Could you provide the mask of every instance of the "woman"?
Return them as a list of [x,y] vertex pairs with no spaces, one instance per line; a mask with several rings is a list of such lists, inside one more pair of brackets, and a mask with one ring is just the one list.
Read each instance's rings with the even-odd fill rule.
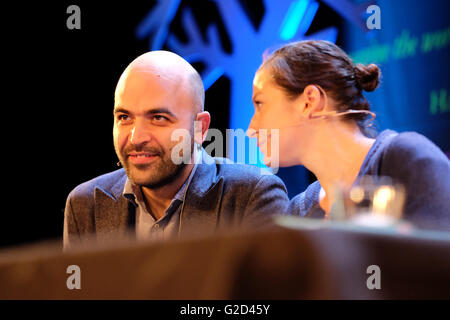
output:
[[303,41],[289,44],[277,50],[266,59],[255,74],[253,85],[253,101],[256,109],[249,127],[249,132],[255,132],[261,150],[271,150],[270,136],[265,140],[259,129],[279,129],[279,166],[303,165],[317,177],[318,181],[313,183],[302,193],[292,199],[290,207],[293,214],[310,217],[326,217],[337,199],[335,186],[348,189],[365,175],[378,176],[389,176],[406,187],[404,218],[420,227],[429,228],[450,229],[450,162],[439,148],[422,135],[412,132],[399,133],[389,130],[382,131],[375,139],[367,129],[367,116],[371,114],[369,104],[361,91],[374,91],[379,84],[380,70],[375,64],[355,65],[345,52],[334,44],[326,41]]

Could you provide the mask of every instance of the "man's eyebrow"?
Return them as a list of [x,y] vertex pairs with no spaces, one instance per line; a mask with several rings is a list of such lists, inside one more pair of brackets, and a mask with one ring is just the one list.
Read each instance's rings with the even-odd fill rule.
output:
[[122,107],[118,107],[114,109],[113,112],[114,114],[118,113],[122,113],[129,114],[130,112],[124,108]]
[[[177,119],[177,116],[168,109],[169,108],[163,107],[159,107],[151,109],[150,109],[145,112],[146,115],[162,114],[166,114],[173,118]],[[132,113],[130,111],[122,107],[118,107],[114,109],[114,114],[121,113],[128,114]]]
[[145,115],[162,114],[166,114],[173,118],[177,118],[168,108],[164,107],[159,107],[157,108],[151,109],[145,112],[147,114]]

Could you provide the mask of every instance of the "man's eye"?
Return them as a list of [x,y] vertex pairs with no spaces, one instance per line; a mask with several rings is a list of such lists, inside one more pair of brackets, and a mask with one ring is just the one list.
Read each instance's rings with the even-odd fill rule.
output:
[[154,115],[153,118],[155,120],[158,122],[162,122],[168,120],[168,118],[164,116],[160,115]]
[[126,121],[130,119],[130,118],[129,116],[125,114],[120,114],[122,115],[118,115],[117,118],[119,121]]

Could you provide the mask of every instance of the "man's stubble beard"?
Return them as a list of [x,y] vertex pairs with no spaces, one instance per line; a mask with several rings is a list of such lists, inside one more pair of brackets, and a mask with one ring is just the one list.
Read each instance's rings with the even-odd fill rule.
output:
[[[165,185],[172,183],[176,178],[180,176],[186,166],[186,163],[176,164],[173,163],[170,157],[164,156],[149,164],[142,165],[126,164],[124,167],[126,173],[131,182],[135,185],[141,187],[145,187],[149,189],[157,189]],[[146,178],[142,179],[145,174]],[[151,170],[151,173],[147,172]]]
[[[120,161],[122,164],[128,177],[133,184],[140,187],[145,187],[149,189],[157,189],[173,182],[182,174],[188,163],[183,162],[179,164],[176,164],[172,161],[171,156],[173,147],[179,143],[177,142],[166,151],[159,147],[155,151],[155,148],[150,148],[150,150],[145,147],[137,148],[125,148],[121,154]],[[153,152],[157,151],[158,155],[156,160],[148,164],[137,165],[131,164],[128,161],[127,153],[131,151],[149,151]],[[194,148],[194,144],[193,133],[194,129],[192,125],[191,131],[191,136],[190,155],[189,159],[192,159]],[[149,176],[142,180],[142,176],[145,176]]]

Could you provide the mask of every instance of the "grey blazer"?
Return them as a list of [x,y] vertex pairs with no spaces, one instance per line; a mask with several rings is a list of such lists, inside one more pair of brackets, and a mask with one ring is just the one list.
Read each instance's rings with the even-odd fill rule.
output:
[[[222,158],[212,158],[203,151],[203,162],[199,164],[186,192],[184,203],[181,210],[178,237],[190,234],[210,234],[227,227],[233,227],[256,228],[270,225],[272,215],[286,213],[289,202],[285,185],[276,175],[262,175],[259,168],[254,166],[230,163]],[[64,216],[64,233],[63,240],[65,250],[76,242],[82,241],[88,235],[93,235],[97,241],[112,240],[121,235],[133,234],[135,225],[135,208],[122,194],[127,177],[123,168],[113,172],[102,175],[78,186],[70,193],[67,199]]]

